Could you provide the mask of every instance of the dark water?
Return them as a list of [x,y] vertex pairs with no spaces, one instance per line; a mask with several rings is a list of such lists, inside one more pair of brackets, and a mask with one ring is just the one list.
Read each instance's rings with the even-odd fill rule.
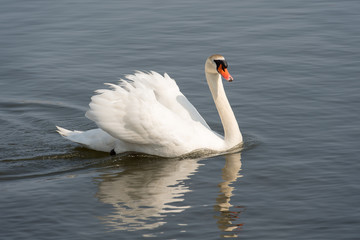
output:
[[[151,237],[157,239],[219,239],[225,237],[244,239],[358,239],[360,235],[360,189],[359,185],[360,127],[360,80],[360,2],[348,0],[340,1],[263,1],[180,1],[173,3],[166,1],[79,1],[2,0],[0,11],[0,180],[0,239],[137,239]],[[214,53],[223,54],[227,59],[235,81],[225,86],[245,139],[244,150],[229,155],[195,159],[175,159],[167,160],[141,155],[127,155],[114,157],[80,148],[60,137],[55,131],[55,125],[81,130],[94,128],[95,124],[83,117],[94,90],[102,87],[103,82],[115,82],[121,77],[136,70],[152,70],[169,73],[214,130],[221,132],[222,128],[205,81],[203,71],[205,58]]]

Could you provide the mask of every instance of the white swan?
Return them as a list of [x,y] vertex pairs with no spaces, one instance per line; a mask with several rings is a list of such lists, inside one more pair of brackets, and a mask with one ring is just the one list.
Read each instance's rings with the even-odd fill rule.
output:
[[162,76],[155,72],[146,73],[140,72],[126,76],[127,80],[120,80],[119,85],[108,84],[112,89],[102,89],[95,91],[99,94],[92,97],[86,117],[95,122],[99,128],[87,131],[71,131],[57,126],[58,132],[65,138],[91,149],[107,152],[112,154],[132,151],[166,157],[175,157],[201,150],[209,150],[219,152],[224,152],[237,146],[242,143],[242,136],[235,117],[225,93],[221,79],[221,75],[230,83],[233,79],[227,69],[228,65],[224,57],[220,55],[212,55],[205,62],[205,75],[224,128],[224,137],[212,131],[205,121],[194,107],[180,91],[175,81],[169,77],[166,73]]

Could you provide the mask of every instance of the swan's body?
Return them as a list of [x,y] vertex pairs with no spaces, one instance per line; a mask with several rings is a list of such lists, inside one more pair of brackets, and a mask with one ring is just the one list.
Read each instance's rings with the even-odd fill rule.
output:
[[99,128],[83,132],[79,131],[71,131],[58,127],[58,132],[65,138],[91,149],[107,152],[118,153],[131,151],[166,157],[174,157],[184,155],[199,150],[209,150],[219,152],[226,151],[242,143],[242,137],[235,117],[226,96],[221,79],[221,75],[229,81],[233,81],[227,70],[227,64],[223,56],[213,55],[207,59],[205,66],[205,75],[224,128],[224,137],[212,131],[205,121],[194,107],[180,91],[175,81],[166,74],[162,76],[156,72],[146,73],[140,72],[127,76],[127,80],[121,80],[119,85],[107,84],[112,88],[97,90],[97,94],[91,98],[90,108],[85,116],[95,122]]

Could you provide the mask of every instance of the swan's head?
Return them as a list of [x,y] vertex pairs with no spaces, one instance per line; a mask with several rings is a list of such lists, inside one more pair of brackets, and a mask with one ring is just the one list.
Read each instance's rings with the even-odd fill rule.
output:
[[231,75],[229,73],[227,67],[228,69],[228,65],[224,57],[220,55],[211,55],[207,60],[205,64],[205,71],[206,73],[215,74],[219,74],[226,80],[230,82],[234,80],[233,79]]

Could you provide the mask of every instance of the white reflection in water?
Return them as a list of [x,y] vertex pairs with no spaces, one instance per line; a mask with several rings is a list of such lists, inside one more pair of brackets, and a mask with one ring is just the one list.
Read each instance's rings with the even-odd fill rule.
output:
[[232,194],[234,187],[230,185],[235,182],[238,178],[243,176],[239,174],[241,170],[241,153],[233,153],[225,156],[226,161],[223,169],[222,170],[222,177],[223,181],[218,185],[220,189],[220,193],[216,200],[216,204],[214,208],[219,215],[214,216],[218,219],[217,223],[220,230],[226,232],[222,237],[235,237],[237,236],[235,232],[241,229],[242,223],[234,224],[232,222],[238,220],[239,216],[243,211],[245,207],[239,206],[235,206],[236,210],[230,211],[230,208],[234,206],[230,202]]
[[[124,166],[124,171],[115,175],[110,174],[102,176],[102,180],[99,185],[97,196],[102,202],[113,205],[114,209],[113,213],[103,218],[104,222],[115,230],[131,230],[152,229],[160,226],[164,224],[163,218],[170,213],[181,212],[190,206],[185,206],[180,204],[184,199],[184,194],[190,191],[188,187],[184,184],[184,180],[188,179],[191,174],[194,173],[199,166],[198,160],[191,159],[179,160],[158,159],[153,161],[138,161],[138,165],[134,164],[131,166]],[[132,159],[132,161],[137,161],[137,159]]]
[[[190,207],[183,204],[184,194],[191,191],[184,181],[197,171],[200,159],[187,159],[179,160],[157,159],[150,160],[138,159],[121,160],[123,171],[115,174],[104,174],[101,178],[97,195],[98,199],[104,203],[113,205],[113,209],[112,213],[102,218],[105,224],[113,230],[126,230],[131,231],[156,228],[166,223],[164,219],[169,213],[179,213]],[[240,153],[226,155],[226,161],[225,166],[222,171],[224,182],[219,184],[221,193],[217,199],[215,207],[220,216],[218,223],[220,230],[227,231],[233,229],[225,226],[231,223],[228,216],[221,213],[228,211],[231,206],[230,199],[233,189],[229,184],[238,178],[241,166]]]

